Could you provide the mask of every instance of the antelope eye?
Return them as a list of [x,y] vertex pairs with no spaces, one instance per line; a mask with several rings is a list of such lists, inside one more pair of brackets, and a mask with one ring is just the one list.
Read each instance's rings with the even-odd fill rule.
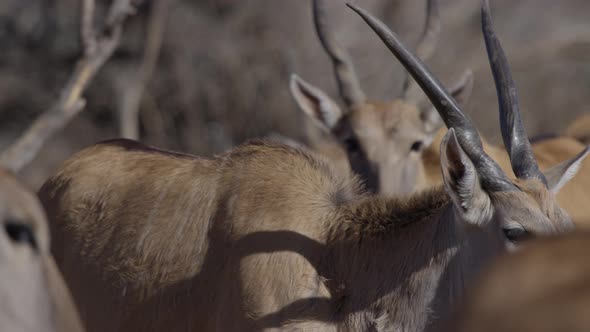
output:
[[531,234],[526,230],[524,228],[518,227],[514,227],[510,228],[504,228],[503,231],[504,234],[507,239],[512,242],[520,242],[529,238]]
[[15,243],[28,245],[34,249],[37,249],[37,244],[32,230],[30,226],[24,223],[14,220],[7,220],[4,225],[4,229],[11,241]]
[[416,152],[422,151],[421,150],[423,146],[423,142],[421,141],[415,141],[411,146],[411,151]]
[[360,145],[357,139],[355,138],[348,138],[344,140],[344,143],[345,147],[348,152],[356,152],[360,151]]

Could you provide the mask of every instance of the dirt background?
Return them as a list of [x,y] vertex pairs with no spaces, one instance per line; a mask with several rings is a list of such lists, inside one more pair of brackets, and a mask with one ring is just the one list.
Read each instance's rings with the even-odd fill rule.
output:
[[[141,102],[141,140],[156,146],[203,155],[218,153],[246,139],[276,132],[301,139],[305,120],[288,93],[289,74],[294,72],[336,97],[331,66],[312,29],[310,0],[172,0],[162,48],[156,71]],[[590,0],[491,0],[495,24],[509,58],[518,85],[525,122],[530,135],[559,132],[577,116],[590,110]],[[81,50],[79,40],[79,0],[1,0],[0,8],[0,150],[9,145],[37,115],[47,109],[59,92]],[[118,112],[121,94],[141,59],[146,27],[152,4],[148,1],[126,27],[123,43],[86,92],[87,108],[61,132],[48,142],[42,152],[22,173],[23,179],[36,188],[72,153],[95,142],[118,136]],[[499,142],[495,92],[481,36],[478,0],[440,0],[442,20],[442,35],[436,52],[429,63],[444,83],[451,83],[468,67],[476,73],[474,92],[466,110],[486,137],[494,142]],[[340,43],[350,51],[365,91],[372,100],[389,100],[399,95],[404,76],[402,68],[361,20],[344,6],[345,1],[331,0],[330,20]],[[415,45],[424,21],[425,0],[358,0],[357,3],[383,19],[410,45]],[[109,1],[97,1],[103,9]]]

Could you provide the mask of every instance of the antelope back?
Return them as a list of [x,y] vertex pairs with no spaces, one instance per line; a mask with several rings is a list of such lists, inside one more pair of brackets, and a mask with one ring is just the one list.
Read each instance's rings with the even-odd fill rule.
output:
[[35,195],[24,187],[8,172],[0,169],[0,222],[2,226],[0,237],[0,299],[0,320],[4,331],[83,331],[82,325],[68,290],[49,252],[49,233],[44,213]]
[[[354,178],[336,176],[329,164],[301,149],[283,145],[247,144],[211,160],[158,150],[125,140],[100,143],[83,150],[70,158],[55,176],[49,179],[40,190],[40,196],[49,213],[54,241],[52,251],[70,286],[89,331],[143,331],[182,330],[253,330],[252,318],[281,309],[283,299],[304,298],[315,291],[309,285],[317,282],[317,275],[307,258],[294,254],[290,250],[310,250],[309,243],[325,243],[326,223],[333,218],[332,206],[351,200],[360,190]],[[294,284],[283,284],[285,273],[293,276]],[[285,292],[275,299],[278,285]],[[275,246],[287,246],[287,251],[273,250]],[[327,296],[324,290],[315,295]]]
[[80,314],[89,331],[129,331],[121,324],[136,308],[130,304],[149,300],[159,290],[172,286],[197,273],[203,263],[202,253],[208,250],[207,228],[215,208],[218,163],[182,154],[151,149],[129,140],[116,140],[96,145],[81,151],[66,161],[60,171],[46,182],[38,193],[48,213],[52,239],[51,250],[79,307]]
[[[336,175],[330,164],[299,148],[257,142],[243,145],[211,160],[161,151],[128,141],[118,141],[92,146],[73,156],[41,189],[40,195],[49,212],[52,232],[57,240],[52,249],[91,331],[150,331],[199,329],[203,331],[236,330],[250,331],[288,327],[327,331],[351,331],[366,330],[375,324],[387,329],[398,326],[414,329],[425,325],[430,312],[442,313],[429,307],[440,285],[441,307],[447,308],[456,294],[448,294],[462,289],[466,271],[456,268],[446,271],[450,260],[470,271],[503,248],[505,242],[517,246],[524,237],[560,232],[569,229],[568,219],[552,200],[537,194],[543,192],[544,184],[534,180],[519,182],[519,191],[495,192],[483,188],[452,130],[443,141],[443,163],[447,169],[445,187],[401,199],[363,194],[354,177]],[[459,255],[465,241],[474,244]],[[450,280],[440,281],[447,272]],[[518,237],[522,228],[526,236]]]

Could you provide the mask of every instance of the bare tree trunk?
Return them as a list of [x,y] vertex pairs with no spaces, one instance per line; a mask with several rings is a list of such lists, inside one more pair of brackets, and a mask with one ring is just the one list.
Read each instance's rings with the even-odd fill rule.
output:
[[123,24],[127,18],[136,11],[130,0],[118,0],[114,2],[109,11],[104,31],[99,36],[94,32],[93,19],[95,5],[94,0],[84,0],[81,7],[81,35],[84,52],[82,57],[78,62],[73,73],[62,90],[59,98],[53,106],[39,116],[16,142],[0,154],[0,165],[16,172],[32,161],[44,144],[52,135],[60,130],[77,114],[84,108],[85,103],[82,94],[99,69],[111,56],[119,43]]

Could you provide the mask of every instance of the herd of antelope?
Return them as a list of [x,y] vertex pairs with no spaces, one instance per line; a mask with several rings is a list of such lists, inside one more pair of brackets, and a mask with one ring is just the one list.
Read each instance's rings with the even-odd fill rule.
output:
[[293,74],[289,86],[296,103],[332,140],[315,137],[309,147],[287,138],[251,140],[211,159],[153,148],[136,141],[119,139],[98,143],[74,154],[48,179],[36,195],[18,183],[13,173],[31,157],[12,162],[19,149],[38,150],[45,138],[85,106],[80,94],[120,41],[123,23],[133,12],[133,0],[115,0],[106,20],[107,31],[97,33],[91,28],[93,1],[84,0],[82,33],[85,51],[58,102],[48,111],[50,118],[34,124],[14,150],[0,156],[5,170],[0,171],[0,215],[5,230],[0,237],[0,330],[5,331],[442,331],[590,331],[590,262],[585,255],[590,248],[590,203],[590,163],[583,161],[589,152],[587,117],[570,127],[564,135],[530,143],[521,117],[516,86],[499,39],[494,31],[488,0],[482,0],[481,27],[498,97],[500,124],[504,147],[488,144],[462,110],[474,82],[468,68],[454,88],[446,89],[422,62],[432,55],[441,27],[437,0],[427,0],[426,26],[414,53],[385,24],[358,6],[348,5],[374,31],[409,74],[400,97],[388,102],[369,101],[362,90],[349,55],[339,46],[327,22],[326,0],[312,0],[314,26],[322,46],[332,61],[343,108],[321,90]]

